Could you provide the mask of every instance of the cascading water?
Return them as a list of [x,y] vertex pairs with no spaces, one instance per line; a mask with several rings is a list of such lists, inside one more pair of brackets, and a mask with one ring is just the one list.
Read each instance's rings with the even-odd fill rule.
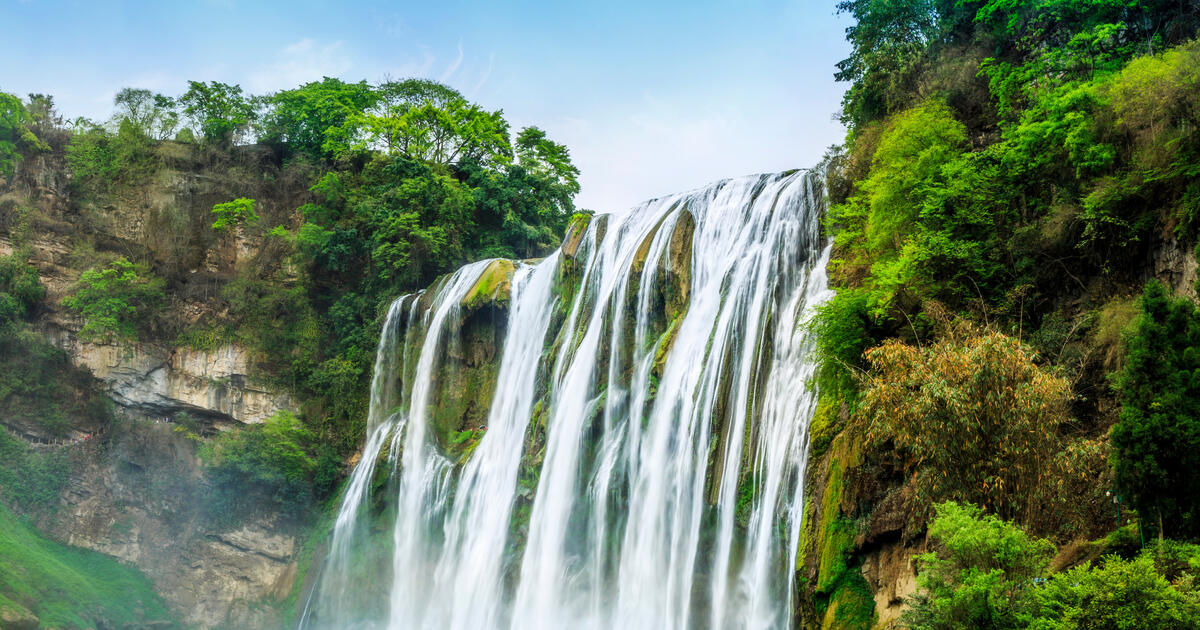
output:
[[[824,272],[830,249],[821,247],[818,224],[823,190],[815,173],[795,172],[723,181],[704,189],[648,202],[625,214],[574,222],[562,250],[534,264],[485,261],[466,266],[425,292],[395,301],[387,315],[375,368],[366,444],[345,493],[318,579],[299,624],[303,630],[376,630],[786,628],[791,625],[794,566],[799,544],[808,422],[816,400],[808,385],[813,367],[803,318],[828,295]],[[483,426],[445,428],[445,415],[465,393],[450,386],[448,362],[469,356],[462,330],[496,326],[503,341]],[[492,301],[486,312],[478,311],[481,291]]]

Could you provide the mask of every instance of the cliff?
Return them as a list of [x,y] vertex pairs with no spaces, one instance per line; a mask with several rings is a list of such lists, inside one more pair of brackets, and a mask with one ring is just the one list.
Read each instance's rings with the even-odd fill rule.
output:
[[[277,605],[292,594],[297,575],[299,546],[308,530],[302,521],[263,504],[244,514],[214,515],[205,498],[213,492],[207,466],[199,455],[206,436],[261,422],[280,412],[298,410],[296,399],[265,368],[253,349],[223,341],[202,349],[181,344],[172,332],[224,308],[200,287],[229,278],[263,250],[263,238],[238,235],[219,241],[197,227],[193,236],[163,230],[161,222],[173,216],[185,231],[207,220],[214,200],[223,200],[244,182],[226,166],[198,164],[184,146],[166,144],[159,149],[168,154],[154,178],[103,200],[102,221],[94,215],[96,201],[81,201],[59,153],[24,163],[8,187],[0,187],[0,212],[8,229],[0,235],[0,256],[26,255],[47,293],[29,323],[45,342],[61,350],[76,373],[65,387],[70,396],[103,395],[115,404],[113,412],[72,415],[66,427],[48,425],[36,414],[0,416],[0,424],[35,448],[69,458],[68,476],[54,505],[40,506],[30,514],[41,530],[57,541],[103,553],[143,572],[183,625],[196,628],[271,627],[282,621]],[[108,255],[143,251],[179,266],[180,279],[160,320],[177,324],[174,328],[159,324],[136,338],[81,338],[82,319],[61,305],[90,264]],[[296,200],[285,194],[278,198],[264,196],[264,206],[296,207]]]

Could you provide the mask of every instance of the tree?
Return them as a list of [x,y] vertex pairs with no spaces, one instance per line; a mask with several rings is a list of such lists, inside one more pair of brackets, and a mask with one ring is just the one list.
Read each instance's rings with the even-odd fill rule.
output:
[[571,199],[581,190],[578,181],[579,169],[572,164],[567,147],[548,139],[544,131],[536,127],[528,127],[521,130],[517,137],[516,144],[517,163],[528,172],[545,180],[556,207],[552,209],[559,214],[568,214],[574,210]]
[[29,114],[19,98],[11,94],[0,92],[0,176],[6,177],[12,174],[20,157],[19,147],[28,131],[27,126],[31,121]]
[[1037,620],[1029,626],[1035,630],[1103,630],[1133,628],[1184,630],[1200,630],[1200,593],[1195,588],[1191,575],[1172,584],[1156,567],[1154,551],[1148,550],[1129,561],[1113,555],[1104,557],[1098,567],[1083,565],[1056,576],[1034,592],[1037,600]]
[[136,340],[138,326],[144,324],[161,305],[165,297],[163,280],[151,275],[145,267],[137,265],[122,257],[103,267],[90,269],[82,274],[73,294],[63,299],[64,306],[83,317],[85,323],[79,333],[81,338],[89,340],[110,340],[116,337]]
[[170,137],[178,126],[179,118],[175,110],[176,104],[173,98],[144,89],[124,88],[117,93],[114,99],[116,110],[114,117],[120,122],[127,121],[144,135],[158,141]]
[[1018,527],[991,515],[985,515],[977,506],[947,502],[935,506],[936,516],[928,528],[929,539],[936,545],[936,550],[919,556],[918,593],[909,600],[910,608],[904,613],[903,622],[912,630],[957,630],[963,628],[1011,629],[1026,628],[1038,605],[1029,586],[1033,580],[1045,576],[1055,549],[1049,541],[1030,537]]
[[270,142],[284,142],[293,150],[318,160],[343,154],[350,149],[358,134],[358,128],[364,111],[375,103],[379,97],[365,81],[347,83],[335,78],[325,77],[321,81],[308,83],[296,89],[282,91],[269,97],[267,101],[272,107],[264,125],[264,140]]
[[213,229],[220,232],[226,231],[239,225],[256,223],[261,219],[255,211],[255,199],[239,198],[232,201],[215,205],[212,209],[212,213],[217,217],[212,225]]
[[62,116],[57,112],[51,95],[31,93],[28,97],[27,109],[30,115],[34,132],[40,138],[44,138],[50,131],[59,127],[63,124]]
[[890,440],[898,449],[907,470],[917,473],[921,481],[920,490],[933,498],[971,501],[1007,517],[1030,516],[1035,509],[1046,509],[1038,493],[1046,490],[1045,480],[1053,478],[1054,456],[1058,449],[1057,427],[1068,417],[1067,405],[1072,396],[1069,382],[1036,366],[1033,352],[1011,337],[994,332],[957,338],[952,336],[922,349],[892,340],[865,352],[872,371],[864,384],[861,410],[876,440]]
[[217,82],[203,82],[189,81],[189,89],[178,99],[185,113],[193,122],[207,141],[227,145],[233,143],[248,129],[256,114],[254,105],[251,100],[243,96],[241,87]]
[[445,165],[458,165],[469,162],[485,164],[504,163],[511,159],[512,153],[507,124],[501,111],[489,112],[465,99],[460,93],[446,86],[429,80],[410,79],[405,81],[384,83],[376,89],[379,99],[376,105],[364,114],[361,121],[368,143],[409,158]]
[[1163,556],[1164,549],[1148,549],[1132,560],[1106,555],[1098,567],[1087,563],[1058,574],[1049,575],[1049,565],[1056,548],[1048,541],[1032,537],[1011,523],[986,515],[977,507],[949,502],[935,506],[937,515],[927,529],[934,551],[919,556],[918,593],[908,599],[909,608],[901,618],[903,625],[914,630],[957,630],[961,628],[1053,630],[1114,630],[1140,628],[1196,630],[1200,627],[1200,595],[1191,576],[1184,573],[1172,584],[1154,558]]
[[1165,536],[1200,537],[1200,372],[1200,311],[1190,299],[1172,297],[1158,281],[1150,281],[1139,302],[1142,313],[1128,336],[1126,366],[1116,377],[1114,385],[1122,403],[1119,422],[1112,428],[1112,462],[1118,488],[1145,519],[1156,520]]

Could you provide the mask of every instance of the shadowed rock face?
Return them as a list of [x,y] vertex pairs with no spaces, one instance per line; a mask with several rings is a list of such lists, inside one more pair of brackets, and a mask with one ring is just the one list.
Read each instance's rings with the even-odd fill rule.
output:
[[296,559],[300,531],[268,511],[261,511],[243,523],[228,527],[215,526],[203,513],[203,482],[194,443],[170,424],[127,420],[114,427],[105,444],[75,448],[73,458],[76,463],[57,511],[44,526],[49,534],[60,541],[108,554],[143,571],[182,622],[196,628],[262,628],[278,622],[268,606],[287,597],[298,574]]

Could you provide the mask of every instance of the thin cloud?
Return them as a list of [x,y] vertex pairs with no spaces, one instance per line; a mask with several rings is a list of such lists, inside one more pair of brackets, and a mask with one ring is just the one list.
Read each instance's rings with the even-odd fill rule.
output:
[[487,68],[476,83],[472,88],[469,93],[472,96],[477,95],[487,82],[490,77],[493,68],[495,56],[494,52],[489,54],[489,59]]
[[455,59],[442,74],[439,80],[440,82],[445,83],[451,78],[461,65],[464,58],[464,54],[462,41],[460,38],[457,49],[457,55]]
[[342,41],[322,44],[311,38],[305,38],[287,46],[277,53],[275,62],[265,67],[251,73],[247,82],[252,92],[260,93],[292,88],[328,76],[333,77],[345,75],[353,65],[342,49]]

